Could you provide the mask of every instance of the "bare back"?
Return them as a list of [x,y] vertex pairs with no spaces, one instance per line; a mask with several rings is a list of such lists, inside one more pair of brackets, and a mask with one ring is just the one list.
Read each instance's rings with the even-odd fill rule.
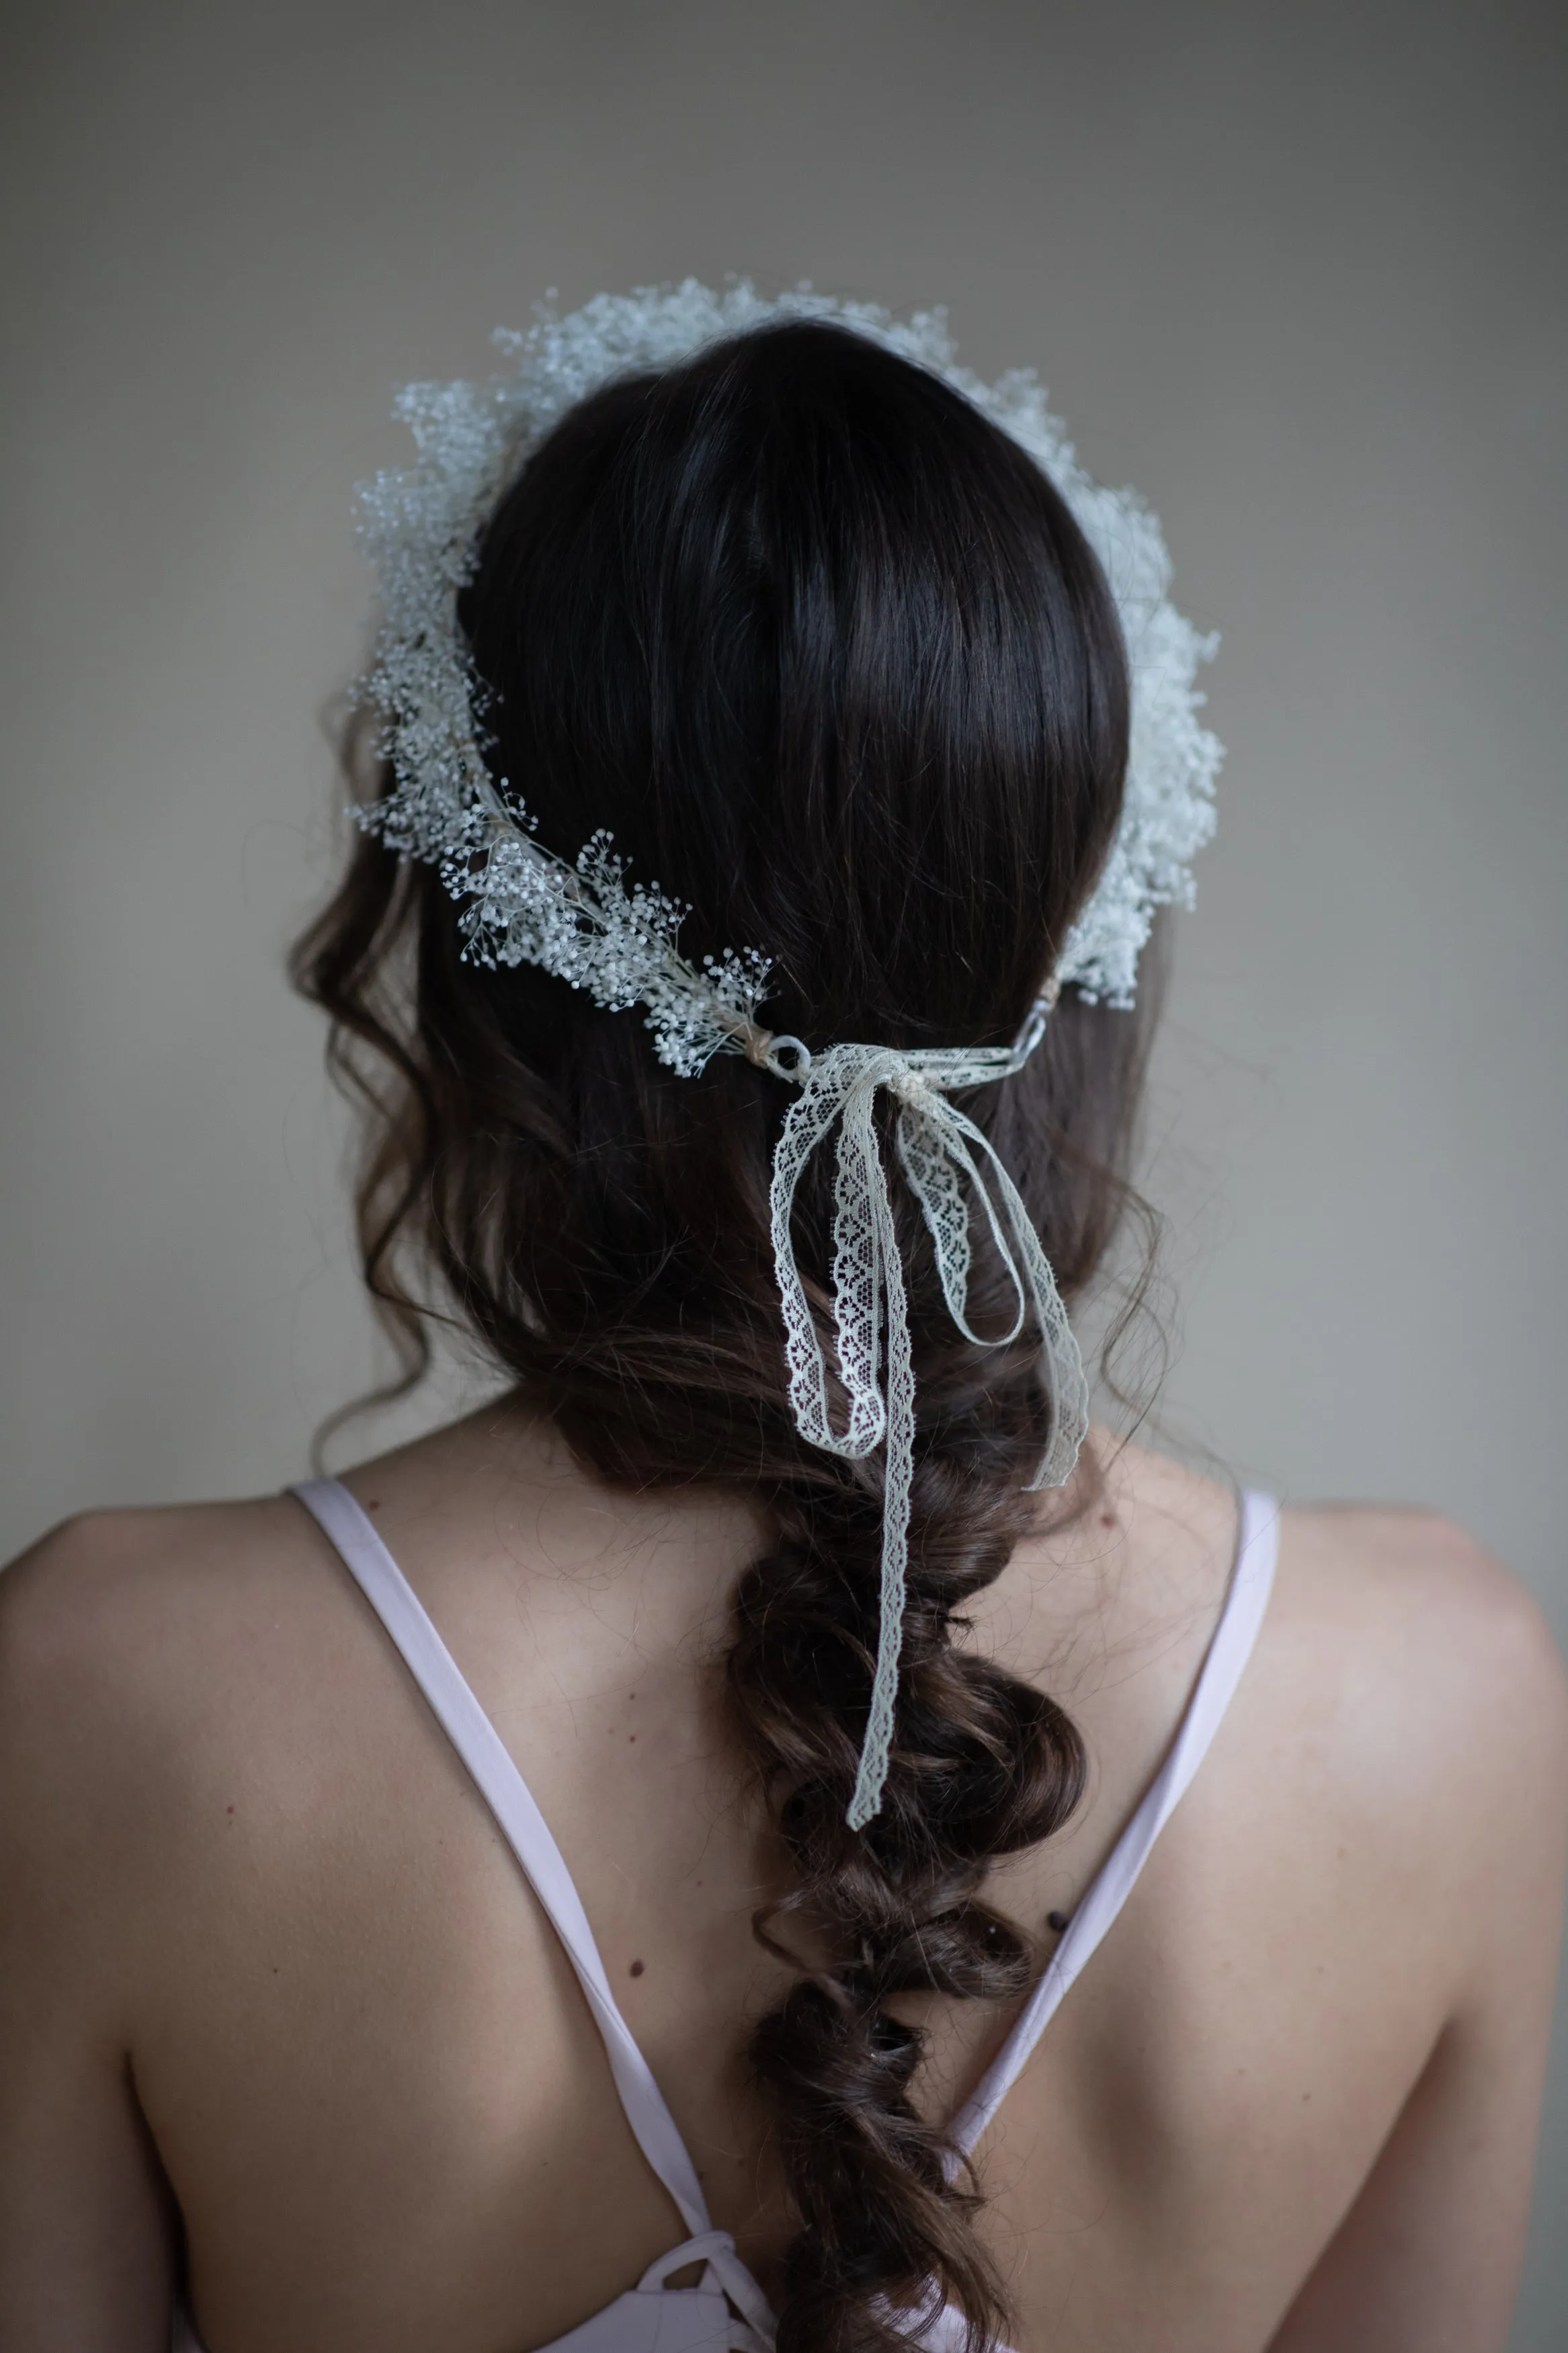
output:
[[[0,1836],[9,1898],[0,1938],[0,2340],[47,2352],[165,2347],[182,2235],[208,2353],[519,2353],[563,2335],[629,2285],[672,2239],[670,2206],[626,2129],[596,2031],[558,1943],[458,1761],[341,1564],[297,1503],[287,1499],[75,1523],[0,1583]],[[980,2149],[987,2236],[1012,2286],[1023,2350],[1494,2348],[1503,2341],[1522,2227],[1561,1894],[1567,1712],[1551,1645],[1520,1590],[1453,1530],[1415,1514],[1288,1513],[1272,1607],[1223,1727],[1116,1926],[1071,1992]],[[742,2063],[749,2027],[788,1983],[750,1928],[780,1866],[743,1783],[721,1703],[729,1598],[760,1532],[742,1508],[700,1493],[633,1501],[593,1485],[545,1431],[496,1413],[366,1467],[350,1480],[522,1770],[571,1866],[621,2006],[697,2162],[710,2210],[766,2285],[792,2232],[763,2107]],[[1066,1535],[1026,1546],[984,1602],[972,1637],[1069,1707],[1090,1752],[1089,1796],[1063,1834],[994,1876],[994,1897],[1047,1954],[1167,1750],[1221,1610],[1237,1538],[1229,1494],[1131,1448],[1110,1459],[1105,1502]],[[948,2115],[1007,2032],[1006,2013],[921,1998],[931,2052],[920,2099]]]

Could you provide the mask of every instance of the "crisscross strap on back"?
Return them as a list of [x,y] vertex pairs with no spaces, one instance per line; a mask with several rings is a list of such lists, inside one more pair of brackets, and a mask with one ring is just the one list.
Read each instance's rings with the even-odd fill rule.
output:
[[1251,1654],[1269,1599],[1278,1553],[1279,1507],[1272,1499],[1249,1490],[1241,1496],[1238,1544],[1226,1599],[1189,1704],[1163,1764],[1108,1859],[1084,1895],[1050,1961],[999,2054],[953,2121],[950,2135],[957,2153],[972,2152],[1071,1986],[1121,1913],[1163,1829],[1208,1751]]
[[618,2010],[580,1898],[555,1841],[524,1781],[416,1596],[357,1502],[338,1481],[323,1478],[293,1490],[318,1522],[369,1600],[490,1810],[565,1948],[602,2035],[620,2100],[637,2143],[693,2235],[709,2233],[711,2222],[694,2167],[654,2078]]

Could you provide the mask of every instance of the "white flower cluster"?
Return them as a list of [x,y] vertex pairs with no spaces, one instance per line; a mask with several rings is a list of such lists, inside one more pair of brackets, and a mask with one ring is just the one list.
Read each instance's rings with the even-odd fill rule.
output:
[[571,869],[548,855],[502,812],[489,815],[489,839],[468,862],[443,860],[441,871],[455,894],[469,898],[462,921],[475,959],[488,964],[530,962],[591,993],[605,1009],[623,1010],[642,1003],[659,1058],[682,1076],[695,1075],[716,1050],[737,1050],[765,990],[769,962],[757,952],[728,949],[698,970],[679,954],[676,936],[687,909],[655,884],[626,887],[624,861],[613,851],[611,834],[601,828],[584,847]]
[[1121,826],[1100,882],[1070,936],[1056,976],[1090,997],[1127,1006],[1155,907],[1191,899],[1190,860],[1212,834],[1219,744],[1197,721],[1196,664],[1214,650],[1168,603],[1169,564],[1157,521],[1131,492],[1102,491],[1080,470],[1033,374],[1016,370],[989,387],[955,364],[942,312],[922,312],[901,323],[876,307],[822,297],[805,288],[769,301],[743,280],[717,294],[689,280],[679,287],[599,296],[565,319],[544,311],[531,331],[497,334],[513,372],[487,385],[410,385],[396,405],[416,436],[416,463],[364,486],[363,535],[378,571],[383,620],[362,697],[382,712],[394,788],[359,818],[395,850],[435,863],[463,910],[468,953],[486,964],[536,963],[614,1009],[642,1004],[658,1058],[682,1075],[695,1074],[716,1050],[738,1050],[765,993],[769,959],[750,948],[695,965],[679,955],[676,937],[686,909],[654,883],[629,888],[607,834],[596,832],[571,864],[540,846],[513,784],[498,788],[482,758],[479,688],[457,619],[457,598],[473,566],[480,528],[533,448],[586,395],[625,372],[673,366],[713,341],[784,317],[833,320],[941,376],[1029,450],[1062,493],[1107,572],[1126,638],[1132,684],[1131,754]]

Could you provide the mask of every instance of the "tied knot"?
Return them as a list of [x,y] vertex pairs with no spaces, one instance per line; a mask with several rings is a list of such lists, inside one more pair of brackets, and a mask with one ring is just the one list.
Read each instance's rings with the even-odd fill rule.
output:
[[935,1103],[941,1101],[925,1075],[900,1060],[881,1082],[900,1103],[917,1110],[928,1102]]
[[[847,1821],[858,1831],[880,1810],[891,1748],[906,1596],[915,1419],[915,1388],[906,1292],[890,1195],[876,1128],[875,1098],[884,1088],[899,1104],[893,1134],[896,1156],[930,1233],[947,1310],[963,1337],[977,1347],[1007,1345],[1036,1322],[1052,1403],[1051,1436],[1033,1487],[1060,1486],[1070,1477],[1088,1423],[1088,1395],[1082,1363],[1048,1260],[1016,1187],[989,1139],[949,1095],[1014,1074],[1033,1049],[1044,1026],[1037,1008],[1014,1048],[910,1050],[847,1043],[829,1048],[793,1075],[801,1089],[786,1114],[774,1157],[771,1194],[772,1241],[784,1320],[791,1406],[797,1428],[807,1442],[850,1460],[886,1445],[879,1640],[870,1705]],[[826,1361],[795,1257],[792,1229],[794,1198],[806,1164],[837,1126],[831,1287],[836,1350],[847,1410],[844,1429],[835,1429],[829,1413]],[[1007,1331],[986,1337],[973,1330],[968,1315],[972,1203],[981,1210],[1014,1296],[1016,1313]]]

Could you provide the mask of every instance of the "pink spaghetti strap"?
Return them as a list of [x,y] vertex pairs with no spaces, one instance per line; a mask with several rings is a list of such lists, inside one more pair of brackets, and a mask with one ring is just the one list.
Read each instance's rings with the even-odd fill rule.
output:
[[1162,1830],[1188,1787],[1211,1746],[1254,1647],[1269,1600],[1278,1551],[1279,1507],[1271,1498],[1250,1491],[1241,1496],[1237,1549],[1226,1599],[1185,1715],[1160,1771],[1084,1897],[1035,1990],[998,2056],[954,2119],[950,2134],[956,2151],[973,2151],[1067,1993],[1122,1910]]
[[316,1520],[363,1592],[487,1803],[566,1950],[602,2036],[618,2094],[635,2138],[693,2234],[708,2234],[712,2225],[694,2167],[658,2085],[616,2002],[585,1914],[563,1856],[526,1784],[419,1600],[358,1503],[339,1482],[323,1478],[292,1490]]
[[[585,1913],[560,1852],[521,1774],[418,1599],[361,1506],[339,1482],[321,1479],[293,1490],[345,1562],[489,1806],[567,1952],[599,2030],[627,2122],[647,2162],[674,2201],[692,2236],[658,2263],[635,2292],[561,2342],[561,2353],[622,2345],[622,2306],[640,2306],[672,2269],[700,2261],[738,2316],[712,2316],[723,2334],[701,2333],[700,2343],[766,2348],[773,2343],[773,2322],[765,2299],[726,2232],[713,2230],[694,2166],[661,2094],[615,2001]],[[1160,1772],[1095,1880],[1001,2052],[951,2127],[956,2151],[973,2149],[1066,1994],[1121,1910],[1163,1825],[1205,1756],[1250,1655],[1271,1589],[1278,1538],[1278,1508],[1268,1498],[1244,1494],[1237,1550],[1227,1598],[1187,1710]],[[963,2323],[945,2310],[932,2318],[918,2341],[938,2353],[963,2343]],[[176,2321],[174,2353],[201,2353],[186,2322]],[[684,2313],[691,2294],[682,2290],[678,2299]]]

